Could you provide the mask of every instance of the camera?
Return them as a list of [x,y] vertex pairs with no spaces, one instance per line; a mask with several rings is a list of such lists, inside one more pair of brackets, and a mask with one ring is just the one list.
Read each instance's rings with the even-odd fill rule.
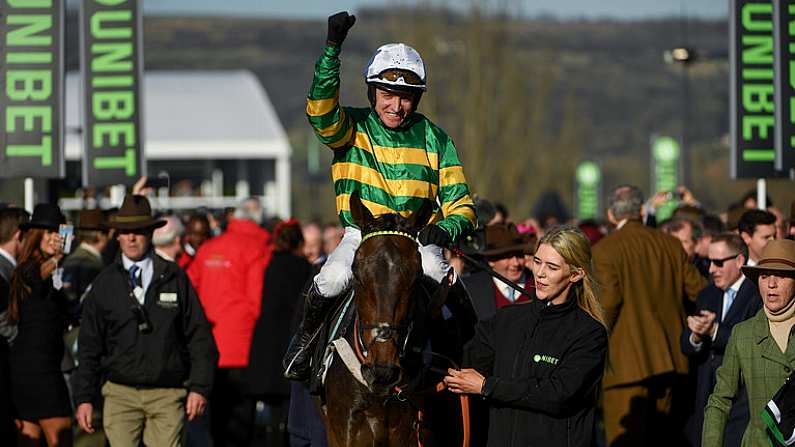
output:
[[135,316],[137,321],[138,331],[145,334],[152,332],[153,328],[145,308],[139,305],[132,305],[131,310]]

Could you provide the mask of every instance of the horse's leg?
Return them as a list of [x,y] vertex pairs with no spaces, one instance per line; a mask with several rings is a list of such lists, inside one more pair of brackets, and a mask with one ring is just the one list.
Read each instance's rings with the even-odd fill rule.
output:
[[396,446],[417,447],[418,445],[416,426],[417,415],[416,410],[407,403],[403,402],[394,402],[387,406],[386,410],[388,413],[390,423],[389,434],[389,446]]

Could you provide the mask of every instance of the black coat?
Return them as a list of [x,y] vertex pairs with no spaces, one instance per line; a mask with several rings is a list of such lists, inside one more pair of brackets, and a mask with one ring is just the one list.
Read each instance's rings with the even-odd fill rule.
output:
[[261,311],[254,329],[247,373],[248,379],[248,391],[255,395],[265,395],[288,397],[290,393],[289,383],[283,376],[281,360],[287,349],[291,336],[291,323],[297,310],[302,303],[303,297],[302,291],[308,280],[312,277],[313,269],[311,265],[306,259],[287,252],[275,252],[264,274]]
[[478,324],[475,337],[466,347],[465,365],[477,369],[487,378],[483,387],[490,407],[488,447],[560,446],[592,446],[597,394],[605,363],[608,342],[606,328],[581,310],[572,299],[558,306],[548,306],[539,299],[529,303],[507,306],[499,310],[494,318]]
[[[10,383],[10,373],[8,359],[9,355],[8,346],[8,341],[4,336],[0,335],[0,445],[13,445],[17,443],[15,430],[13,413],[11,404]],[[7,310],[9,302],[10,286],[10,279],[14,266],[0,254],[0,320],[4,320]],[[5,333],[0,330],[0,334]]]
[[[719,325],[715,340],[705,339],[700,350],[696,351],[689,341],[692,332],[685,326],[682,332],[680,343],[682,352],[689,357],[696,368],[697,381],[693,412],[687,424],[687,434],[692,446],[700,446],[706,403],[716,383],[716,371],[722,363],[725,348],[734,326],[754,316],[762,308],[762,301],[757,288],[751,281],[746,279],[742,284],[728,312],[726,319],[722,321],[723,290],[711,284],[703,289],[696,298],[696,311],[707,310],[715,313]],[[748,400],[744,384],[739,391],[737,400],[733,403],[724,433],[724,446],[739,446],[749,420]]]
[[131,386],[181,388],[187,383],[187,388],[206,397],[210,395],[218,353],[209,324],[187,275],[176,264],[152,254],[154,275],[145,295],[144,305],[153,328],[151,333],[139,333],[137,319],[132,309],[135,300],[120,256],[96,277],[84,299],[78,353],[79,365],[73,381],[73,392],[76,403],[92,402],[99,393],[102,378],[121,384]]

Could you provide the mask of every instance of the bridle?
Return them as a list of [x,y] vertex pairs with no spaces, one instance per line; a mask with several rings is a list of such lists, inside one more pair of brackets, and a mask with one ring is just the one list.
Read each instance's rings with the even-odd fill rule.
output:
[[[362,362],[367,358],[369,350],[377,343],[385,343],[392,342],[399,350],[399,357],[404,357],[410,336],[414,326],[413,317],[413,305],[409,311],[403,322],[399,324],[387,322],[376,322],[374,323],[361,321],[357,315],[354,325],[355,346]],[[400,236],[410,239],[412,242],[417,243],[415,235],[405,232],[393,230],[384,230],[369,233],[363,236],[360,244],[371,238],[379,236]],[[365,331],[370,331],[371,339],[369,343],[365,343]],[[415,281],[415,285],[421,278],[423,274],[420,270]]]

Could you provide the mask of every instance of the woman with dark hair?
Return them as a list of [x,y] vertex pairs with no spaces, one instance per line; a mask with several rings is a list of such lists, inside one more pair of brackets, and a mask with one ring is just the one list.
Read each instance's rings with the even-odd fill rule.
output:
[[63,333],[66,327],[66,299],[60,288],[60,270],[57,265],[63,256],[63,240],[59,234],[59,225],[66,221],[58,206],[47,204],[40,204],[35,207],[31,221],[20,225],[24,233],[18,264],[11,278],[9,310],[9,320],[17,325],[18,333],[10,347],[10,374],[12,402],[16,413],[20,446],[39,445],[42,434],[49,446],[72,446],[71,416],[72,412],[67,387],[61,371],[61,363],[64,353]]
[[261,312],[254,331],[249,364],[249,390],[270,409],[271,419],[264,422],[273,428],[265,431],[276,438],[266,440],[265,445],[282,445],[284,440],[290,391],[289,382],[282,376],[281,359],[287,349],[292,332],[291,326],[296,310],[301,305],[303,287],[313,275],[313,268],[303,255],[303,247],[304,241],[300,224],[295,219],[278,223],[273,234],[273,255],[266,269],[263,283]]
[[556,446],[589,446],[593,444],[596,403],[599,386],[604,368],[608,342],[602,309],[596,296],[592,268],[590,242],[581,230],[573,226],[564,225],[550,229],[541,239],[535,252],[532,265],[536,299],[526,303],[506,306],[498,310],[495,317],[478,323],[475,337],[466,345],[464,365],[470,367],[459,371],[450,369],[444,383],[452,393],[465,393],[483,396],[490,408],[488,447],[515,447],[533,445]]

